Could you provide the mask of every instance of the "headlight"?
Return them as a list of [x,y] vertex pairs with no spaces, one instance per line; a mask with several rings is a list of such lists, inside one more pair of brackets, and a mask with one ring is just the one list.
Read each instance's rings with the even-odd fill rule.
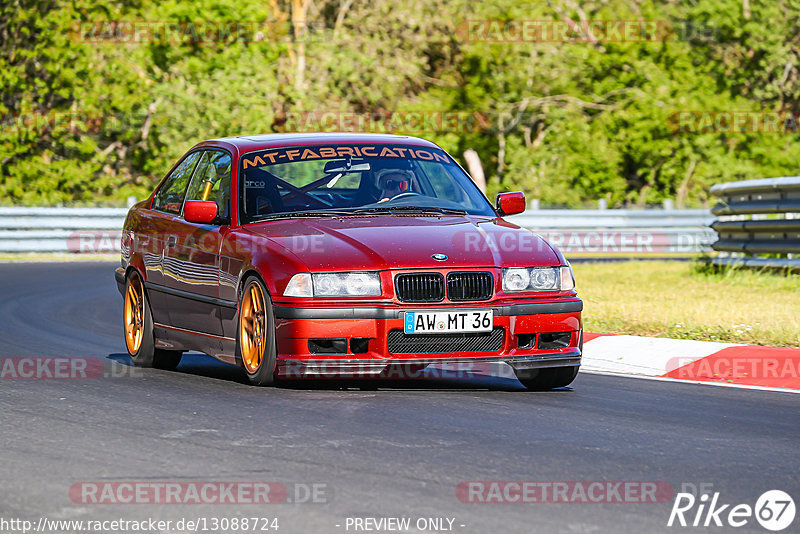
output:
[[510,268],[503,271],[503,291],[508,292],[537,291],[561,291],[571,290],[575,288],[574,277],[570,266],[563,266],[561,267]]
[[504,271],[503,282],[503,287],[504,291],[524,291],[530,286],[530,274],[529,269],[523,268],[515,268],[513,269],[508,269]]
[[344,272],[342,273],[298,273],[292,277],[284,292],[284,296],[305,297],[336,296],[380,296],[382,292],[379,273],[362,272]]

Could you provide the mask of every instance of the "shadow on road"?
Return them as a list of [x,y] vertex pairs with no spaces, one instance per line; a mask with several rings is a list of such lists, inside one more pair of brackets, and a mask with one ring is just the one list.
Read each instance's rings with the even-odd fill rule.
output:
[[[517,392],[527,392],[526,388],[520,384],[509,369],[505,370],[501,367],[494,369],[495,373],[477,372],[450,369],[433,364],[413,378],[339,378],[280,380],[277,384],[278,388],[296,390],[351,390],[364,391],[393,390],[433,390],[450,391],[483,390]],[[189,375],[244,384],[248,384],[248,379],[243,369],[219,361],[207,355],[196,353],[186,353],[175,371],[157,371],[161,373],[171,372],[177,375]],[[107,358],[121,365],[133,367],[128,354],[108,354]],[[566,393],[573,390],[569,387],[546,392],[550,394]]]

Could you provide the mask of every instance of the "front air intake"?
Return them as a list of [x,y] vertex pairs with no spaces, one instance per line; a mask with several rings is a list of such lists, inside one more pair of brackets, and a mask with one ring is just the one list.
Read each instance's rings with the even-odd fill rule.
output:
[[487,272],[452,272],[447,275],[447,295],[450,301],[478,301],[490,299],[493,293],[493,277],[491,273]]
[[444,298],[444,275],[437,273],[415,273],[411,274],[400,274],[395,277],[395,288],[398,299],[404,302],[441,302]]
[[504,341],[504,328],[496,327],[491,332],[481,333],[424,334],[404,334],[404,330],[396,329],[391,330],[388,335],[388,349],[391,354],[432,354],[436,353],[451,354],[486,352],[496,353],[502,350]]

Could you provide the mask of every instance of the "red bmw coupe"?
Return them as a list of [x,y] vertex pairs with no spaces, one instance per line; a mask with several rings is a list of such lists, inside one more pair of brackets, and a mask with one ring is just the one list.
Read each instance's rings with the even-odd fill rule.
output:
[[393,369],[420,370],[433,363],[506,362],[526,388],[539,390],[566,386],[576,377],[582,356],[582,302],[576,295],[573,272],[561,253],[537,235],[502,218],[525,210],[523,193],[500,193],[494,208],[453,158],[432,142],[405,136],[337,133],[242,136],[205,141],[190,149],[167,174],[150,198],[135,205],[129,212],[122,236],[122,262],[115,275],[124,300],[125,341],[133,363],[142,367],[176,368],[184,351],[195,350],[243,368],[253,385],[268,385],[285,378],[390,376]]

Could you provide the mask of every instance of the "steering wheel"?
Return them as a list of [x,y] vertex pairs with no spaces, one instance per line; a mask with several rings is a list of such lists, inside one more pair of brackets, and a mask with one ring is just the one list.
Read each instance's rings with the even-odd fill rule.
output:
[[390,200],[393,201],[400,198],[410,196],[412,195],[417,196],[424,196],[420,194],[415,192],[405,192],[397,195],[391,198]]

